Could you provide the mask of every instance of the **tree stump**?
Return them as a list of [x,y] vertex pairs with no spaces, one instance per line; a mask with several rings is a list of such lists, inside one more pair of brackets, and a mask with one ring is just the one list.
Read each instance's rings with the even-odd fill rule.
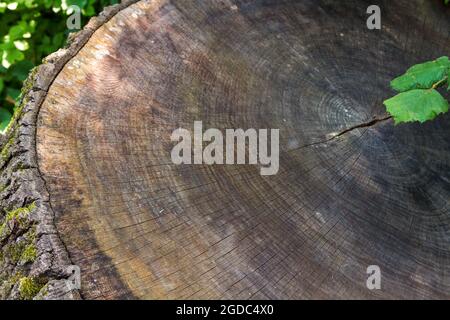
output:
[[[74,37],[68,47],[50,56],[30,77],[25,87],[21,109],[2,143],[1,201],[6,228],[0,238],[4,257],[4,298],[27,298],[23,290],[27,278],[36,285],[32,296],[39,298],[132,299],[219,299],[450,298],[450,116],[444,115],[429,123],[396,125],[386,116],[382,101],[392,95],[388,82],[413,64],[450,53],[450,11],[439,1],[417,0],[379,1],[382,12],[382,30],[367,30],[367,8],[373,1],[289,0],[243,1],[145,0],[124,2],[108,9]],[[206,128],[280,128],[280,171],[274,176],[261,176],[257,165],[174,165],[171,160],[171,133],[179,127],[191,129],[195,120],[201,120]],[[35,259],[25,259],[22,248],[16,262],[4,252],[25,238],[27,246],[37,245]],[[64,290],[70,264],[81,267],[81,290]],[[381,290],[367,289],[367,267],[377,265],[381,272]],[[23,208],[14,220],[6,219],[16,208]]]

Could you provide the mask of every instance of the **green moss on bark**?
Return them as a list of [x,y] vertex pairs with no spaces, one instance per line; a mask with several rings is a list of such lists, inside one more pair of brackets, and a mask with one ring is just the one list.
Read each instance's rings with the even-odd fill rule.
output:
[[11,147],[14,143],[14,136],[12,136],[7,142],[3,148],[2,149],[0,154],[2,159],[5,161],[9,158],[10,154],[10,149]]
[[29,205],[24,207],[18,208],[11,211],[7,211],[6,216],[3,223],[0,226],[0,238],[2,238],[4,232],[7,228],[10,221],[15,220],[21,225],[23,226],[25,224],[25,220],[29,213],[36,207],[35,202],[34,202]]
[[20,299],[26,300],[30,300],[34,298],[44,286],[46,284],[41,279],[32,277],[23,277],[19,279],[19,289]]

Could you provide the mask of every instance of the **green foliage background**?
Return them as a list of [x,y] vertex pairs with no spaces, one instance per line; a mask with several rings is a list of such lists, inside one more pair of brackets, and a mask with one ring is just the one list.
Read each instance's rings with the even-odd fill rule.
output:
[[0,0],[0,130],[4,129],[8,124],[19,97],[22,84],[33,67],[40,64],[44,57],[64,46],[69,33],[77,30],[67,30],[66,21],[72,12],[68,7],[75,5],[81,8],[82,20],[80,24],[84,25],[90,17],[99,13],[105,6],[118,3],[118,0]]

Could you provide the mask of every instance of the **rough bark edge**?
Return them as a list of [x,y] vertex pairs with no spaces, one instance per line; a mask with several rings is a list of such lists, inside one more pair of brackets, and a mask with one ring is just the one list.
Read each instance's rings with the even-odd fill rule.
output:
[[59,235],[54,222],[55,214],[51,206],[49,193],[38,166],[36,143],[37,120],[40,108],[52,83],[66,64],[81,50],[95,32],[119,12],[140,0],[126,0],[119,4],[107,7],[96,17],[92,18],[82,30],[70,36],[66,48],[61,49],[45,58],[42,64],[32,71],[23,85],[19,106],[5,134],[0,136],[0,249],[0,298],[7,299],[82,299],[79,290],[72,289],[67,285],[70,274],[68,267],[72,264],[67,250]]

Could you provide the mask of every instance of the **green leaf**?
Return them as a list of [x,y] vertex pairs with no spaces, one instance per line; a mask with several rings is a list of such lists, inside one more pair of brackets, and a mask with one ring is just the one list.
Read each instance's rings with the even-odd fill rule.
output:
[[21,39],[24,33],[23,27],[21,25],[17,25],[12,27],[9,30],[9,35],[11,39],[12,40]]
[[90,17],[95,15],[95,9],[93,5],[89,4],[84,10],[83,8],[83,14],[86,16]]
[[423,122],[434,119],[439,114],[447,112],[449,108],[449,104],[442,96],[439,92],[434,89],[429,89],[425,90],[421,89],[415,89],[410,91],[401,93],[392,98],[384,101],[387,110],[393,117],[396,124],[404,122],[411,122],[416,121]]
[[12,10],[12,11],[17,9],[18,5],[18,2],[14,1],[15,2],[11,2],[7,4],[7,8],[10,10]]
[[46,9],[48,9],[52,6],[53,2],[52,0],[43,0],[44,5]]
[[405,74],[391,81],[391,87],[398,92],[403,92],[414,89],[427,89],[432,88],[434,84],[444,79],[450,69],[450,61],[448,57],[444,56],[436,60],[427,62],[420,64],[414,66],[407,70]]
[[24,55],[22,52],[14,48],[14,49],[7,50],[3,52],[2,58],[2,62],[1,63],[3,67],[8,68],[14,63],[17,61],[19,61],[23,60],[25,56]]
[[447,82],[448,86],[447,91],[450,91],[450,68],[447,75]]
[[20,90],[12,88],[7,88],[6,92],[7,96],[11,98],[13,100],[17,100],[20,95]]
[[33,67],[34,66],[32,62],[27,60],[25,60],[17,63],[13,66],[11,68],[11,75],[20,81],[24,81],[27,78],[28,74]]
[[77,7],[82,8],[87,4],[87,0],[66,0],[67,5],[68,7],[74,5],[79,6]]
[[3,132],[7,127],[12,117],[11,113],[7,110],[3,108],[0,108],[0,131]]
[[15,40],[14,42],[14,46],[20,51],[25,51],[29,49],[29,43],[27,41],[23,40]]

